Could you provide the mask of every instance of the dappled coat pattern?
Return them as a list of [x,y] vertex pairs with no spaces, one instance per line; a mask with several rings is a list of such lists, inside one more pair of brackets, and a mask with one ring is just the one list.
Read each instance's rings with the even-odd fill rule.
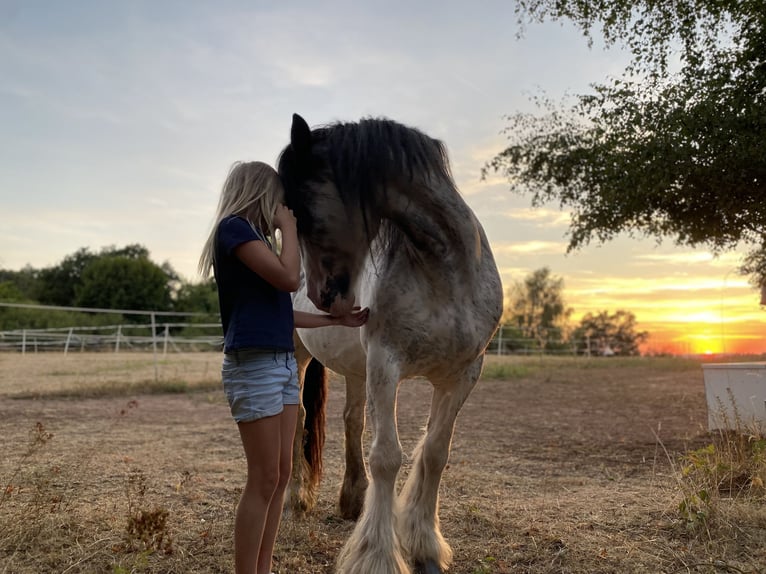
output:
[[[296,310],[316,307],[333,314],[344,314],[358,304],[370,307],[370,321],[360,330],[333,328],[298,330],[303,369],[311,356],[346,377],[346,469],[340,502],[343,515],[359,519],[339,558],[337,568],[341,574],[408,574],[414,570],[429,574],[443,572],[449,567],[452,552],[439,529],[438,493],[442,472],[447,463],[456,416],[480,376],[485,350],[496,329],[502,312],[502,290],[499,275],[484,230],[453,184],[444,145],[421,132],[386,119],[366,119],[352,123],[338,123],[312,130],[300,116],[294,115],[290,143],[279,158],[279,172],[285,186],[287,203],[297,216],[305,283],[293,299]],[[395,483],[403,459],[396,426],[396,391],[401,380],[417,376],[428,378],[434,389],[427,429],[413,455],[412,469],[396,502]],[[364,424],[366,399],[374,437],[368,458],[370,478],[366,474],[362,458],[361,436]],[[295,508],[306,508],[312,503],[304,485],[296,484],[292,493]]]

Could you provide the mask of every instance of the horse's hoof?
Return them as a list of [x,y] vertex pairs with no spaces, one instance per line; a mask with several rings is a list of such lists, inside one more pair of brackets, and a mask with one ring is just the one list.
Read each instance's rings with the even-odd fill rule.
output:
[[347,520],[357,521],[361,515],[363,508],[363,499],[359,498],[354,499],[350,497],[341,497],[339,504],[339,510],[342,517]]
[[414,564],[415,570],[415,574],[444,574],[444,573],[437,564],[437,563],[431,560],[428,560],[424,562],[419,562],[419,561]]

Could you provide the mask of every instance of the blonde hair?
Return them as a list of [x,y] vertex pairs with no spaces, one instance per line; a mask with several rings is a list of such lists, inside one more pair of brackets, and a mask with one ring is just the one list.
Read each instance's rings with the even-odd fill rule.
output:
[[238,215],[246,219],[253,227],[257,227],[267,236],[274,237],[273,219],[278,205],[284,201],[283,187],[276,171],[270,166],[262,162],[235,162],[230,169],[222,189],[212,229],[203,247],[198,266],[199,273],[205,278],[209,276],[214,260],[218,226],[223,219],[231,215]]

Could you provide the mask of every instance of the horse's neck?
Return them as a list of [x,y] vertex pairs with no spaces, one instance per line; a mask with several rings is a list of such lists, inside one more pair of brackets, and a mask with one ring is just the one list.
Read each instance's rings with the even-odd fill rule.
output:
[[474,215],[457,191],[451,185],[442,183],[440,187],[432,187],[422,186],[413,193],[404,193],[398,189],[387,189],[384,217],[403,235],[416,257],[436,261],[443,265],[458,269],[477,264],[477,256],[481,251],[481,233]]

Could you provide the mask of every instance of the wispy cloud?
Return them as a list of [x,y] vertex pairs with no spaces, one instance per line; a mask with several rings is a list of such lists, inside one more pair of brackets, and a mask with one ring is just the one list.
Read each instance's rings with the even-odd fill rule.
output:
[[620,293],[633,296],[637,295],[656,296],[660,294],[665,295],[713,290],[719,292],[723,287],[732,288],[749,288],[747,280],[741,277],[723,278],[701,276],[680,278],[670,275],[666,277],[614,277],[606,276],[595,278],[578,278],[573,292],[579,295],[596,295],[612,293]]
[[516,209],[504,212],[504,215],[510,219],[534,223],[542,227],[558,227],[564,225],[569,225],[571,221],[571,214],[568,212],[541,207],[539,208],[528,208]]
[[567,244],[563,242],[541,241],[534,240],[519,242],[502,242],[493,244],[493,251],[496,256],[511,255],[544,254],[561,254],[565,252]]
[[724,267],[730,267],[737,264],[742,255],[734,253],[725,253],[718,255],[706,251],[700,252],[689,251],[691,252],[669,253],[653,253],[637,255],[635,258],[643,261],[654,263],[658,262],[663,263],[685,265],[702,263],[715,266]]

